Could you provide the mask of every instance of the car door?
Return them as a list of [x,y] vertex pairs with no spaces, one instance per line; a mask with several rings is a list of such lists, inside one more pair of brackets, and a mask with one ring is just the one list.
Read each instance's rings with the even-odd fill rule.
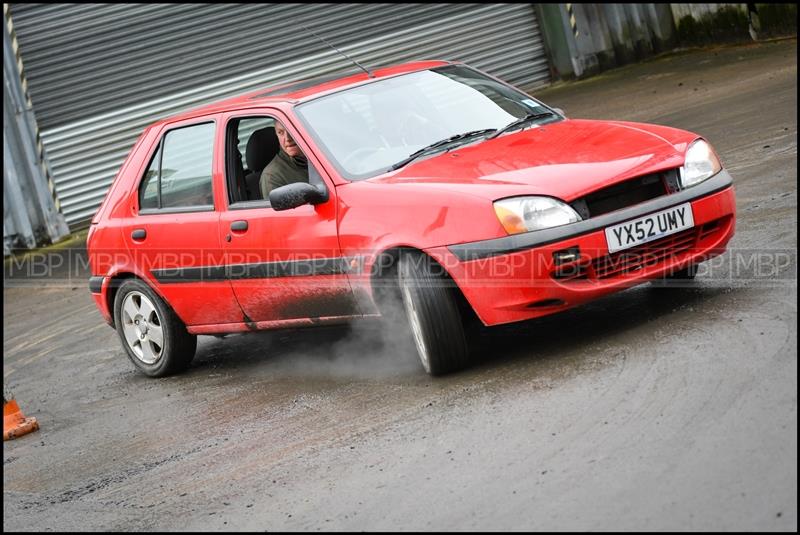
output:
[[125,220],[123,234],[132,257],[140,272],[160,294],[187,325],[197,325],[242,322],[242,313],[225,274],[223,252],[219,238],[219,211],[215,210],[214,192],[221,187],[221,178],[213,176],[216,120],[196,120],[167,126],[162,133],[131,200],[131,216]]
[[[358,311],[347,275],[351,263],[342,257],[338,242],[336,212],[336,193],[322,166],[293,124],[277,110],[257,112],[230,114],[225,117],[227,131],[228,207],[221,213],[219,229],[232,289],[243,311],[250,322],[293,322],[354,316]],[[311,182],[317,181],[329,190],[329,201],[315,205],[305,205],[287,211],[274,211],[267,200],[248,201],[236,198],[237,189],[232,175],[237,167],[237,142],[243,144],[249,130],[244,124],[249,119],[277,119],[281,122],[308,158]]]

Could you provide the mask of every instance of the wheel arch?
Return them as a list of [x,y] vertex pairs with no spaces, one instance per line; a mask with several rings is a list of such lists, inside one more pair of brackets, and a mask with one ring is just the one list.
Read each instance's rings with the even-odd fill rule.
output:
[[181,321],[184,320],[177,315],[174,309],[157,288],[156,288],[145,278],[131,271],[123,271],[115,272],[115,274],[109,277],[108,288],[106,294],[106,303],[110,312],[114,328],[116,328],[116,320],[114,306],[115,299],[119,289],[125,280],[134,279],[138,280],[148,286]]
[[382,298],[399,297],[400,289],[396,278],[399,260],[401,255],[410,253],[423,255],[440,268],[442,273],[452,282],[452,287],[455,291],[459,308],[462,313],[474,316],[477,320],[477,315],[458,284],[445,266],[440,263],[435,257],[416,247],[408,245],[397,245],[387,248],[376,254],[370,270],[370,285],[376,307]]

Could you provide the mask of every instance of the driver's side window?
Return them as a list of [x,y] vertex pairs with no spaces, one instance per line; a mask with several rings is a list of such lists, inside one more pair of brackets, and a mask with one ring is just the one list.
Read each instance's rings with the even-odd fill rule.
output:
[[320,174],[308,160],[290,133],[279,120],[268,116],[250,116],[231,119],[226,129],[226,162],[229,203],[234,207],[270,206],[268,193],[273,189],[296,182],[305,182],[324,187]]
[[274,131],[275,120],[270,117],[247,117],[233,119],[228,123],[226,145],[226,164],[228,183],[229,202],[233,204],[240,202],[262,200],[259,184],[262,171],[272,160],[277,154],[279,147]]

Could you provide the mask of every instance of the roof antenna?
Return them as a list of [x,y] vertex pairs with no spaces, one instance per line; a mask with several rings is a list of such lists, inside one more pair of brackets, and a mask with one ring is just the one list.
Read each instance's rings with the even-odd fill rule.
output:
[[341,51],[326,40],[315,33],[304,25],[300,24],[302,27],[329,46],[344,56],[352,62],[362,70],[367,73],[370,78],[375,78],[375,76],[366,68],[353,59],[348,56],[348,55]]

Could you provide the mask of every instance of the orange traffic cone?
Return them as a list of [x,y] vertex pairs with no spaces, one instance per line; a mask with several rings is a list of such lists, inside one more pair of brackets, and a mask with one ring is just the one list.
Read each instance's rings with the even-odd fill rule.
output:
[[3,441],[14,439],[31,432],[38,430],[39,426],[35,417],[26,418],[19,408],[15,400],[6,401],[4,397],[4,420]]

